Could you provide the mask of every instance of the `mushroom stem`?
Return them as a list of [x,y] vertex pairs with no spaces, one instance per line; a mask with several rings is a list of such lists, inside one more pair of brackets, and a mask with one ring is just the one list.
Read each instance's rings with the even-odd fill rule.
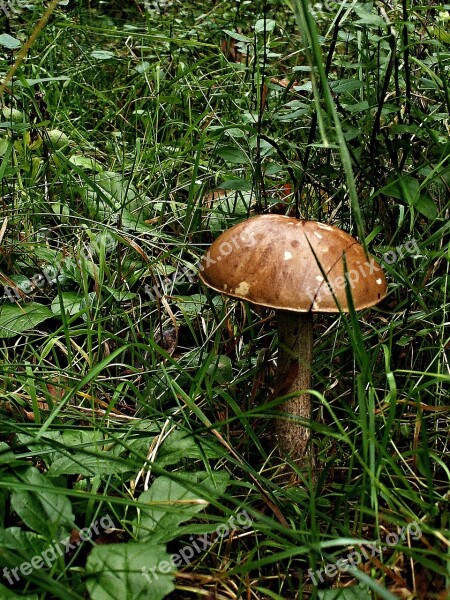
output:
[[[311,312],[304,313],[278,310],[277,315],[278,337],[279,347],[277,368],[275,378],[275,396],[279,397],[311,388],[311,368],[313,349],[313,317]],[[310,428],[294,422],[287,418],[277,418],[275,422],[275,432],[278,445],[284,456],[288,455],[298,463],[309,462],[312,466],[312,454],[308,446],[310,435]],[[309,421],[311,417],[311,401],[309,393],[301,393],[287,400],[279,406],[279,410],[302,418]]]

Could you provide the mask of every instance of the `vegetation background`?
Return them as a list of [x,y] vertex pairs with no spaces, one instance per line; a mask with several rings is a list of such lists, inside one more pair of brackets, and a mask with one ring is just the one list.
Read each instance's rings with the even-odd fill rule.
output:
[[[449,6],[408,0],[310,3],[306,0],[103,2],[61,1],[12,78],[2,89],[0,135],[1,222],[0,277],[3,289],[0,311],[0,598],[9,599],[215,598],[220,599],[444,599],[450,596],[449,487],[449,184]],[[273,313],[207,292],[196,279],[198,259],[221,230],[262,211],[290,214],[334,224],[363,239],[387,272],[390,294],[379,307],[357,315],[317,316],[313,376],[316,421],[311,425],[319,471],[316,479],[300,472],[301,483],[289,486],[281,475],[283,463],[266,442],[279,400],[268,403],[277,349]],[[3,80],[48,6],[38,0],[1,2],[0,69]]]

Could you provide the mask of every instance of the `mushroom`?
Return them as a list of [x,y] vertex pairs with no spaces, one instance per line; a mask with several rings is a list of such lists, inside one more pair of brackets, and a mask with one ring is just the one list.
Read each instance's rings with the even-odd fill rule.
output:
[[232,227],[219,236],[202,258],[199,267],[199,277],[206,285],[223,294],[276,310],[279,350],[275,379],[275,397],[293,395],[278,407],[284,416],[276,419],[274,430],[280,450],[299,464],[308,458],[313,465],[309,448],[310,428],[286,417],[285,413],[299,417],[302,422],[311,420],[312,412],[310,395],[307,390],[311,389],[311,369],[313,350],[313,313],[335,313],[349,310],[347,286],[350,290],[355,309],[360,310],[376,304],[386,296],[387,287],[383,271],[373,258],[368,257],[363,247],[350,235],[336,227],[314,221],[301,220],[279,215],[269,214],[251,218]]

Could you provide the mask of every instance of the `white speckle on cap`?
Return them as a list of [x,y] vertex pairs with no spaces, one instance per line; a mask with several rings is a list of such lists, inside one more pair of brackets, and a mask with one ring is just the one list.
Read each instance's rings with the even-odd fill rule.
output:
[[323,236],[320,233],[316,231],[314,231],[314,234],[317,238],[322,239]]
[[319,282],[321,282],[325,279],[320,275],[317,275],[315,279]]
[[325,253],[329,251],[329,247],[323,246],[325,247],[320,247],[320,250]]
[[225,282],[224,285],[224,290],[227,290],[228,286]]
[[379,285],[383,284],[382,283],[382,279],[380,278],[376,280],[376,283]]
[[284,254],[284,260],[286,260],[286,261],[291,259],[292,257],[292,253],[288,251],[285,251]]
[[234,293],[239,295],[243,295],[244,296],[248,294],[250,287],[250,286],[247,281],[242,281],[237,288],[236,288]]
[[328,230],[332,230],[332,227],[328,225],[320,223],[318,223],[318,227],[322,229]]

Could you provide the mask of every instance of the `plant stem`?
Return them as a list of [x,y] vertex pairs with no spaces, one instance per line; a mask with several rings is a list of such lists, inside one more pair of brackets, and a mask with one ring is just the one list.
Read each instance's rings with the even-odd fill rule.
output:
[[[277,320],[279,347],[278,362],[276,376],[275,393],[277,397],[294,393],[298,394],[280,405],[278,410],[301,418],[307,421],[311,420],[311,401],[309,393],[298,393],[311,388],[311,368],[313,349],[313,320],[312,313],[299,313],[288,311],[277,311]],[[275,422],[275,432],[279,447],[284,455],[289,455],[293,460],[304,463],[311,460],[311,452],[308,446],[310,435],[309,427],[296,423],[290,418],[277,418]]]

